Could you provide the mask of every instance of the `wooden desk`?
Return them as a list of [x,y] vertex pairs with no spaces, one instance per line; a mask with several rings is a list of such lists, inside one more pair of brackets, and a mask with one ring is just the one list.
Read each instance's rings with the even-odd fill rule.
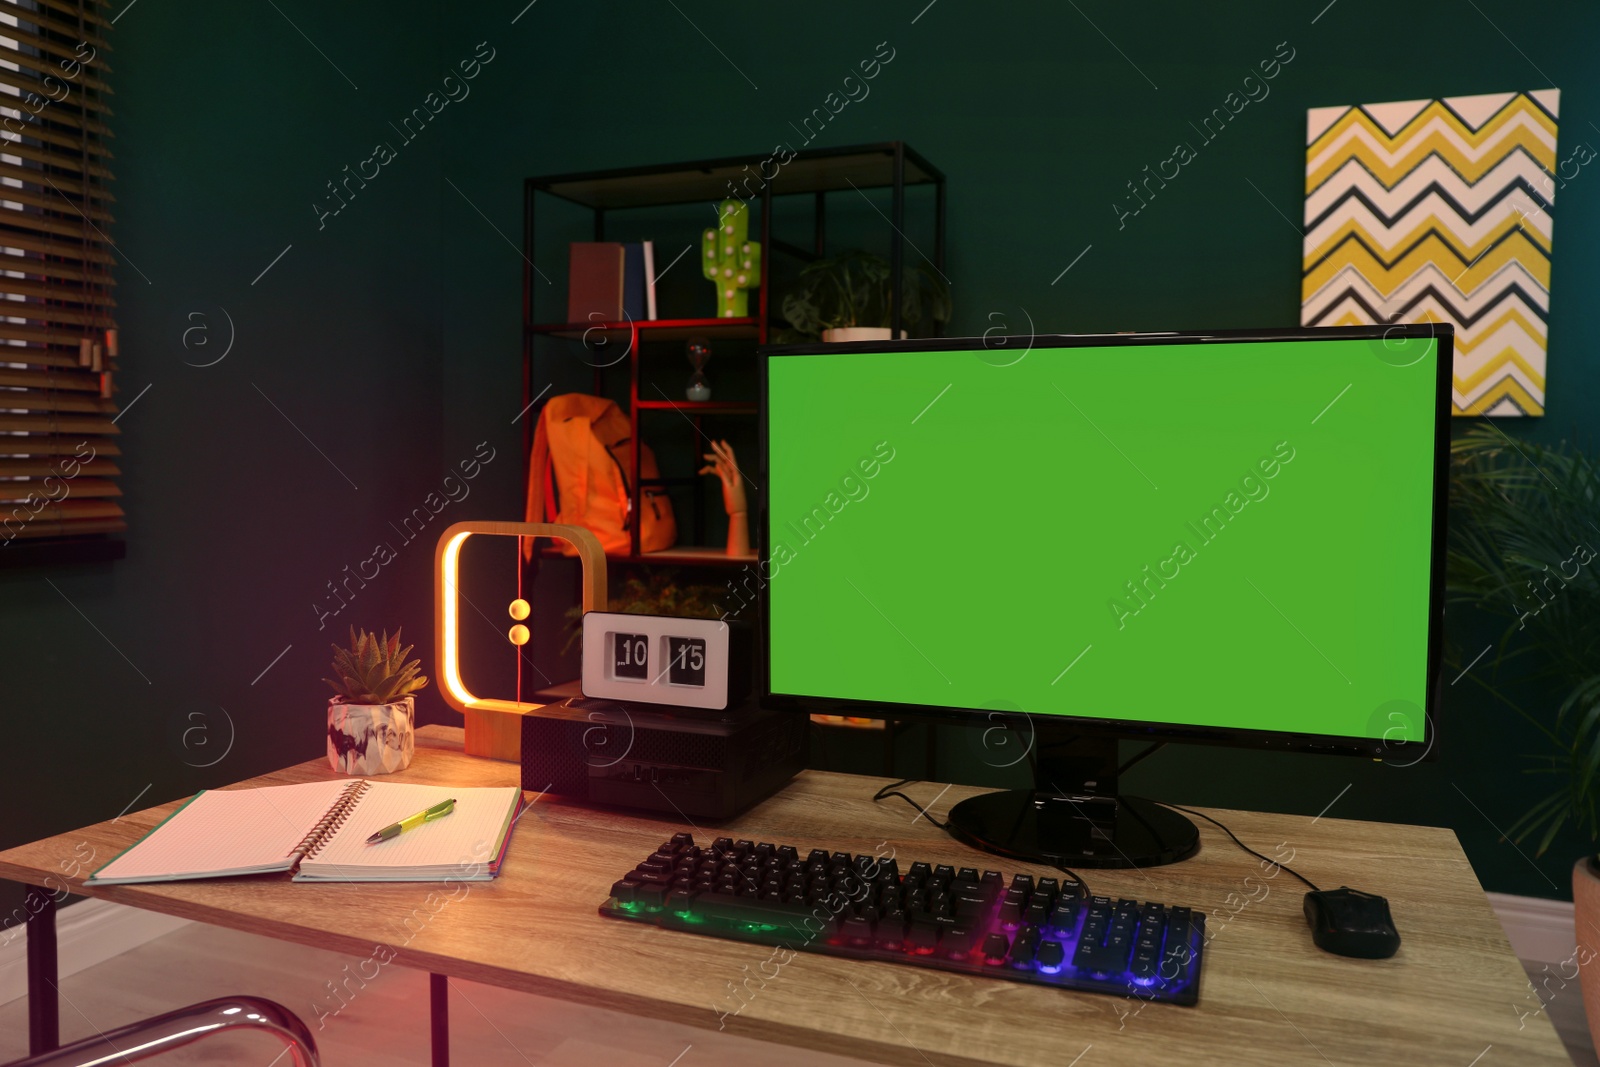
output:
[[[1391,961],[1360,961],[1332,956],[1313,947],[1301,912],[1303,887],[1284,874],[1265,880],[1255,861],[1202,821],[1202,852],[1182,864],[1149,871],[1085,872],[1094,892],[1204,908],[1215,935],[1206,951],[1199,1007],[1187,1008],[975,978],[892,964],[799,954],[772,978],[762,974],[769,948],[600,919],[596,911],[610,884],[685,822],[594,810],[554,797],[539,797],[518,824],[500,879],[450,888],[425,884],[291,884],[285,876],[128,886],[85,887],[81,876],[65,879],[76,893],[367,958],[386,945],[399,965],[796,1046],[895,1064],[1108,1065],[1207,1062],[1245,1067],[1299,1063],[1469,1066],[1492,1045],[1484,1064],[1569,1064],[1564,1049],[1543,1014],[1519,1020],[1533,1005],[1528,982],[1451,830],[1243,812],[1213,812],[1261,852],[1293,848],[1297,867],[1326,886],[1344,882],[1388,896],[1405,944]],[[727,826],[694,830],[698,841],[720,834],[870,854],[886,841],[901,858],[1029,871],[967,850],[898,801],[870,802],[879,780],[809,771],[782,793]],[[175,802],[0,853],[0,876],[41,886],[86,846],[101,864],[173,810]],[[468,785],[515,784],[518,767],[461,754],[459,729],[423,729],[414,765],[393,780]],[[321,759],[243,783],[261,786],[326,779],[332,773]],[[938,798],[937,812],[978,790],[955,786]],[[742,1011],[729,990],[753,975]],[[940,787],[922,785],[912,795],[933,802]]]

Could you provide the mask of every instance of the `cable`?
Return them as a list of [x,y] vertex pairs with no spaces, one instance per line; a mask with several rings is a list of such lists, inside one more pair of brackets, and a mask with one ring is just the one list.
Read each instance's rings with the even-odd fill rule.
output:
[[[874,802],[890,797],[897,797],[906,801],[933,825],[950,834],[949,822],[941,822],[925,808],[906,794],[899,791],[900,787],[920,782],[916,779],[902,779],[880,789],[872,798]],[[1090,892],[1086,882],[1078,873],[1053,862],[1050,866],[1071,878],[1077,885],[1076,896],[1080,899],[1088,899]]]
[[[1206,814],[1171,803],[1136,798],[1206,820],[1221,829],[1240,849],[1277,868],[1287,872],[1314,891],[1321,891],[1316,884],[1289,866],[1264,855],[1244,844],[1226,825]],[[938,820],[925,808],[908,795],[899,791],[901,787],[921,781],[916,779],[902,779],[880,789],[872,798],[874,802],[890,797],[897,797],[904,800],[931,823],[946,832],[950,832],[949,823]],[[1071,877],[1078,885],[1080,899],[1087,899],[1090,894],[1086,881],[1078,873],[1058,864],[1049,865]],[[1156,744],[1129,762],[1135,762],[1153,753],[1161,744]]]
[[1118,767],[1117,772],[1119,776],[1138,763],[1165,747],[1166,742],[1156,742]]
[[1090,892],[1086,883],[1080,875],[1073,871],[1058,864],[1050,865],[1073,879],[1078,888],[1076,896],[1080,900],[1089,900]]
[[1166,802],[1149,800],[1148,798],[1135,798],[1204,819],[1223,830],[1236,845],[1246,852],[1282,870],[1286,871],[1315,891],[1321,892],[1319,887],[1292,868],[1268,857],[1247,846],[1226,826],[1216,819],[1197,811]]
[[949,833],[949,822],[942,822],[933,816],[928,810],[904,793],[898,791],[900,787],[920,781],[915,779],[903,779],[882,788],[872,798],[874,802],[880,801],[888,797],[898,797],[904,800],[914,808],[933,825]]
[[[1319,887],[1293,869],[1248,847],[1223,823],[1203,813],[1166,802],[1150,800],[1149,798],[1132,798],[1139,799],[1206,820],[1221,829],[1242,850],[1282,870],[1286,871],[1313,890],[1320,892]],[[1118,769],[1119,775],[1165,746],[1166,742],[1156,742],[1121,765]]]

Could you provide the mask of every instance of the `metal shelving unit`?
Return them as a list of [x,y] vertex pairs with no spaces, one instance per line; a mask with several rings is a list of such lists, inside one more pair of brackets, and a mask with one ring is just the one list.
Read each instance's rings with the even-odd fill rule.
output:
[[[812,261],[825,255],[827,199],[833,193],[891,188],[891,328],[897,337],[902,325],[901,297],[905,260],[905,191],[908,186],[933,185],[935,203],[933,265],[942,272],[945,264],[945,177],[902,141],[796,152],[759,190],[759,238],[764,254],[754,316],[726,319],[702,318],[574,324],[536,322],[534,280],[536,276],[535,221],[540,197],[555,197],[591,210],[593,219],[592,240],[605,241],[607,219],[614,211],[726,200],[730,181],[737,187],[772,160],[765,154],[531,178],[525,181],[523,304],[523,406],[534,402],[534,344],[539,336],[627,343],[628,407],[633,441],[639,442],[642,413],[670,410],[688,419],[703,439],[703,418],[756,416],[760,406],[754,401],[680,401],[639,395],[642,342],[681,342],[694,336],[767,342],[770,321],[769,265],[772,252]],[[739,565],[755,561],[755,557],[730,557],[708,546],[680,545],[661,552],[640,553],[639,524],[633,524],[631,554],[614,561],[700,566]],[[802,195],[814,197],[814,225],[809,248],[772,234],[772,199]],[[633,514],[639,514],[643,485],[640,467],[642,450],[635,447],[630,481]],[[694,484],[696,493],[696,525],[701,520],[703,479],[660,478],[650,485]],[[530,454],[536,415],[524,421],[524,462]],[[595,367],[594,392],[603,394],[607,368]]]

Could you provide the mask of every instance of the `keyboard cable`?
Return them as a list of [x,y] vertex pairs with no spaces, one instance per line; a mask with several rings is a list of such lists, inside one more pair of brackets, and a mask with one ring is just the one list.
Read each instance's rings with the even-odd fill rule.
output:
[[[898,791],[904,786],[920,783],[919,779],[902,779],[880,789],[873,797],[873,801],[877,802],[889,797],[897,797],[905,801],[916,810],[934,826],[949,833],[950,829],[948,822],[940,821],[919,803],[903,792]],[[1079,874],[1058,864],[1049,864],[1055,869],[1070,877],[1078,885],[1076,896],[1082,900],[1089,898],[1090,892],[1086,882]]]
[[[1274,867],[1285,871],[1314,891],[1320,891],[1317,885],[1294,869],[1247,846],[1226,825],[1206,814],[1171,803],[1140,798],[1136,798],[1206,820],[1221,829],[1240,849]],[[899,789],[905,786],[920,783],[919,779],[902,779],[880,789],[872,798],[876,802],[889,797],[897,797],[905,801],[936,827],[949,833],[949,824],[938,819],[919,803]],[[1078,873],[1059,865],[1051,865],[1076,881],[1079,887],[1079,897],[1086,900],[1090,894],[1086,881]],[[1134,762],[1151,752],[1147,751],[1129,762]]]

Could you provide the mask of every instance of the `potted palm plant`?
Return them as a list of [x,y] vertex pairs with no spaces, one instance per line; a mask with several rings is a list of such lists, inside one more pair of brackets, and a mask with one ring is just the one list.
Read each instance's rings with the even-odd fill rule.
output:
[[[1447,587],[1451,598],[1509,619],[1500,642],[1500,661],[1526,665],[1518,680],[1539,684],[1559,694],[1553,711],[1530,713],[1493,686],[1481,682],[1534,727],[1549,743],[1546,751],[1534,757],[1530,771],[1552,778],[1552,790],[1507,831],[1514,840],[1535,839],[1542,854],[1565,826],[1573,825],[1593,842],[1600,834],[1600,587],[1600,462],[1565,444],[1553,448],[1511,441],[1495,426],[1481,426],[1453,441],[1450,492],[1461,515],[1451,521]],[[1600,1037],[1600,910],[1600,860],[1592,846],[1573,866],[1573,885],[1579,970],[1591,1034]]]
[[400,631],[381,637],[351,628],[349,648],[334,646],[333,678],[325,679],[337,695],[329,701],[327,727],[327,755],[333,770],[348,774],[373,775],[404,770],[413,758],[415,743],[414,693],[426,686],[428,679],[418,673],[420,660],[406,660],[413,646],[400,647]]
[[[785,296],[781,308],[790,328],[778,334],[779,342],[884,340],[890,338],[893,290],[891,265],[883,257],[861,250],[848,250],[834,257],[816,260],[802,269],[797,287]],[[913,269],[903,270],[901,292],[901,322],[909,331],[931,329],[934,323],[948,322],[952,312],[947,282],[926,260]]]

